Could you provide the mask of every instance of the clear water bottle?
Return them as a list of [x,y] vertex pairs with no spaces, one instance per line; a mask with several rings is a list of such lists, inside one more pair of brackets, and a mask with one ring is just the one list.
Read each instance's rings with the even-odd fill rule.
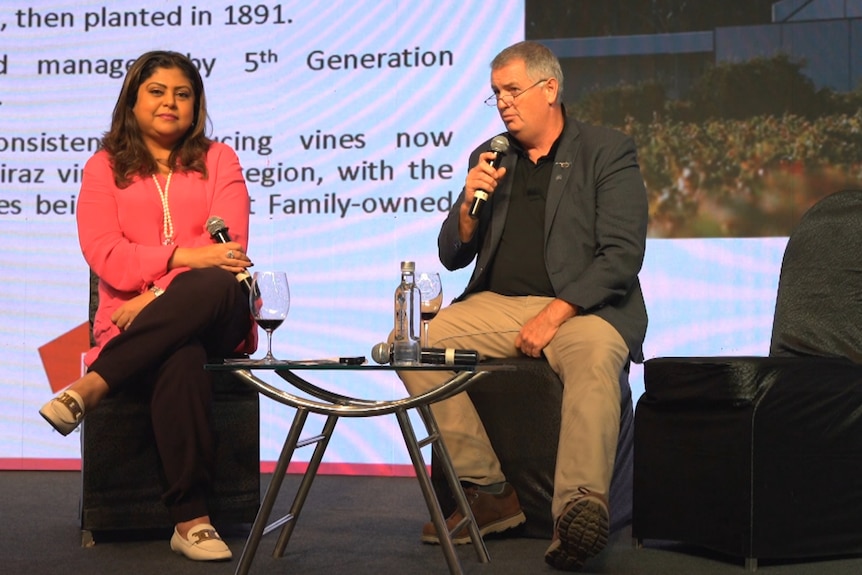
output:
[[421,317],[420,292],[414,281],[415,263],[410,261],[401,262],[401,282],[395,291],[394,302],[394,336],[392,365],[414,365],[420,363],[421,350],[420,349],[419,330],[421,323]]

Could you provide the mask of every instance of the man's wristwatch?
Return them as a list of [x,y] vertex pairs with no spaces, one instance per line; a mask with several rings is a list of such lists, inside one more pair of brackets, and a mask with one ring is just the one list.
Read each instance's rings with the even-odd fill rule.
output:
[[163,289],[155,285],[151,285],[149,289],[155,296],[155,297],[159,297],[160,296],[164,293]]

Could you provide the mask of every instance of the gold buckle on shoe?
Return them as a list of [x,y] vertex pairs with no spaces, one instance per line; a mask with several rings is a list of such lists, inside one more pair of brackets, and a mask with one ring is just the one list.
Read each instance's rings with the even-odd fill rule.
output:
[[69,410],[75,422],[78,421],[83,417],[83,409],[76,399],[66,392],[64,392],[56,399]]
[[213,529],[202,529],[189,534],[189,535],[194,537],[197,541],[193,544],[198,544],[210,540],[216,540],[221,541],[221,539],[217,532]]

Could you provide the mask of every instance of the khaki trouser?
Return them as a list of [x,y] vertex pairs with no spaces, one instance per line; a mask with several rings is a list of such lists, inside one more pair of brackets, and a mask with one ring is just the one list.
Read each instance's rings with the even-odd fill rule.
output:
[[[628,358],[628,348],[619,333],[603,319],[591,314],[573,317],[564,323],[544,351],[550,366],[560,377],[564,385],[561,412],[561,426],[554,482],[553,517],[557,518],[582,487],[607,495],[612,475],[619,431],[620,405],[619,376]],[[552,300],[548,297],[510,297],[488,292],[481,292],[443,309],[430,324],[429,345],[433,347],[477,350],[485,358],[517,357],[520,353],[513,344],[523,324],[533,317]],[[482,485],[504,481],[505,477],[484,428],[468,395],[463,393],[431,406],[459,478]],[[409,392],[415,395],[437,386],[452,375],[447,372],[398,372]]]

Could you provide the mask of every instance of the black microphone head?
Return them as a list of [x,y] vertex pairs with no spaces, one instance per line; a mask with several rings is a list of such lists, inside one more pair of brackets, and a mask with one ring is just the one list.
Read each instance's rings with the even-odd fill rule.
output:
[[224,220],[220,217],[216,216],[212,216],[207,219],[205,226],[205,229],[211,236],[216,234],[222,230],[226,228]]
[[509,141],[504,135],[498,135],[493,138],[490,144],[489,150],[496,152],[498,155],[505,154],[508,152],[510,146]]
[[373,347],[371,353],[372,359],[379,364],[387,364],[390,362],[391,350],[391,345],[384,342],[380,342]]

